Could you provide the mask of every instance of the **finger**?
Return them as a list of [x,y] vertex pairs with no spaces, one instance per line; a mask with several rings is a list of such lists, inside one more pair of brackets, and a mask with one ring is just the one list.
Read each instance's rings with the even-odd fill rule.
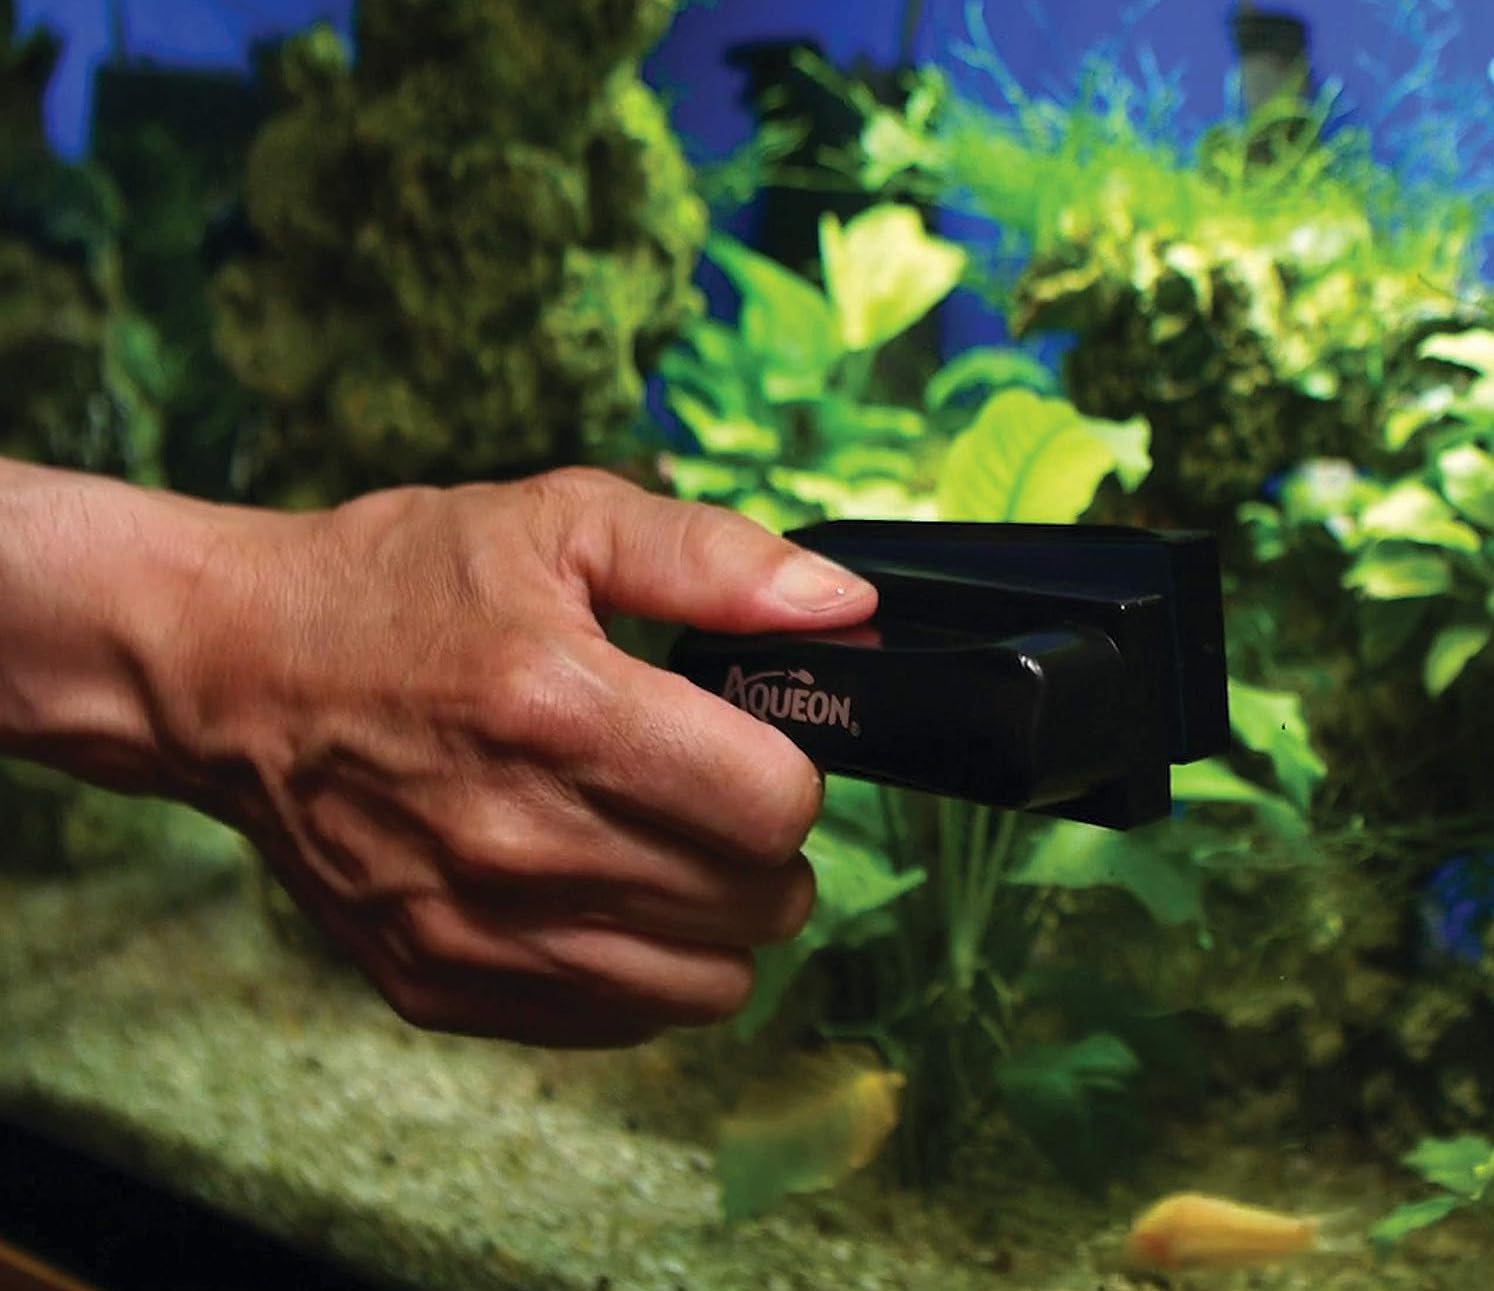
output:
[[440,783],[406,785],[397,801],[386,789],[343,777],[334,793],[318,793],[306,807],[306,848],[317,868],[361,877],[355,886],[323,882],[341,900],[368,902],[382,897],[451,892],[454,900],[515,908],[548,907],[603,917],[635,931],[723,946],[749,947],[790,939],[801,929],[814,906],[814,874],[801,855],[774,867],[744,866],[649,825],[614,817],[556,789],[547,797]]
[[675,674],[663,672],[596,641],[593,674],[600,684],[593,700],[600,708],[594,728],[601,734],[587,749],[575,751],[566,772],[578,790],[613,812],[686,835],[715,850],[753,862],[777,865],[797,853],[820,810],[824,781],[808,758],[781,732]]
[[367,970],[376,987],[400,1016],[420,1029],[503,1040],[552,1048],[593,1049],[629,1047],[647,1042],[666,1028],[652,1017],[635,1016],[616,1006],[599,1008],[594,1000],[575,988],[531,978],[509,978],[496,985],[490,972],[442,965],[417,978],[397,974],[382,981],[379,967]]
[[562,472],[550,478],[551,491],[561,493],[568,520],[562,553],[590,590],[594,606],[716,631],[745,632],[848,625],[866,619],[876,607],[876,591],[869,583],[823,557],[807,552],[745,517],[718,507],[663,498],[597,472]]
[[750,993],[753,979],[752,956],[743,950],[656,939],[614,927],[576,922],[542,923],[527,914],[519,919],[501,912],[475,910],[442,898],[418,897],[405,901],[402,918],[389,934],[425,973],[446,969],[482,970],[495,975],[487,989],[501,992],[510,977],[568,984],[590,998],[595,1006],[617,1007],[632,1017],[658,1026],[708,1024],[728,1018],[741,1008]]

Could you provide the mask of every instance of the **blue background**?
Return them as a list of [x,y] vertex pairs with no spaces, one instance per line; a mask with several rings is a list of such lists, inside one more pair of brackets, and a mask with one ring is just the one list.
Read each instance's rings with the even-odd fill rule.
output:
[[[92,71],[111,51],[111,10],[118,8],[125,55],[180,65],[247,68],[249,46],[255,39],[325,19],[346,29],[352,0],[104,0],[17,0],[22,29],[43,21],[64,37],[67,52],[48,94],[48,123],[58,150],[73,156],[84,150]],[[1133,70],[1144,49],[1183,85],[1189,117],[1199,122],[1222,115],[1230,56],[1225,24],[1232,0],[988,0],[985,17],[1007,62],[1029,88],[1061,90],[1070,84],[1079,53],[1111,40]],[[750,123],[738,105],[739,77],[721,65],[721,50],[739,41],[792,34],[814,35],[841,64],[861,54],[885,65],[896,57],[903,0],[709,0],[687,6],[648,63],[648,75],[682,110],[678,119],[695,157],[716,155],[746,138]],[[1424,89],[1460,98],[1465,116],[1493,113],[1494,5],[1485,0],[1289,0],[1284,5],[1312,23],[1315,61],[1321,75],[1343,80],[1345,108],[1369,124],[1394,126],[1398,79],[1411,70],[1423,48],[1396,29],[1396,10],[1419,13],[1433,31],[1456,29],[1456,37],[1441,51],[1440,80]],[[964,37],[964,0],[928,0],[915,47],[915,58],[948,61],[953,46]]]
[[[1320,79],[1341,82],[1341,119],[1371,126],[1383,157],[1413,164],[1429,152],[1405,131],[1434,108],[1464,145],[1461,172],[1466,182],[1494,191],[1494,7],[1492,0],[1278,0],[1312,24],[1314,66]],[[1064,94],[1072,87],[1082,54],[1100,47],[1142,80],[1150,62],[1183,93],[1180,125],[1185,136],[1228,113],[1232,55],[1225,22],[1235,0],[985,0],[984,20],[1004,61],[1029,91]],[[17,0],[22,28],[44,21],[64,38],[67,48],[46,102],[48,129],[57,149],[70,157],[86,152],[92,71],[110,55],[116,17],[124,56],[170,64],[247,69],[251,42],[324,18],[346,31],[353,0],[57,0]],[[683,8],[672,30],[646,63],[647,78],[666,95],[688,152],[697,162],[720,156],[749,137],[753,123],[741,103],[742,77],[722,63],[723,50],[740,41],[804,35],[820,41],[832,61],[843,66],[862,56],[884,66],[897,60],[904,0],[697,0]],[[966,0],[927,0],[912,53],[916,62],[938,61],[954,69],[961,84],[982,93],[986,88],[955,53],[967,37]],[[998,338],[1001,324],[973,300],[957,297],[943,311],[946,348]],[[707,269],[701,277],[719,313],[725,307],[721,285]]]

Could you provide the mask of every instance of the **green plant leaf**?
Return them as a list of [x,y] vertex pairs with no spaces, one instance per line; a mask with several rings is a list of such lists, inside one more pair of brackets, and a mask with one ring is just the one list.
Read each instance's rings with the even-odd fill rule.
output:
[[1392,1246],[1410,1233],[1437,1223],[1453,1212],[1470,1204],[1462,1198],[1444,1195],[1402,1205],[1369,1228],[1368,1236],[1375,1245],[1382,1248]]
[[711,235],[705,253],[731,278],[742,294],[740,328],[742,344],[762,358],[764,393],[776,402],[816,398],[824,392],[827,372],[844,353],[833,308],[823,293],[806,280],[724,235]]
[[817,427],[824,440],[835,446],[878,443],[908,444],[922,439],[927,431],[927,422],[917,411],[896,406],[858,403],[844,399],[827,397],[819,403]]
[[1494,457],[1475,445],[1463,444],[1443,452],[1436,461],[1444,494],[1456,509],[1469,519],[1487,529],[1494,529]]
[[1423,679],[1427,693],[1433,697],[1439,696],[1447,690],[1470,661],[1485,649],[1494,631],[1489,624],[1458,624],[1444,629],[1435,637],[1427,653],[1423,667]]
[[1448,1139],[1425,1139],[1402,1158],[1402,1162],[1428,1181],[1470,1200],[1476,1200],[1483,1196],[1494,1177],[1494,1143],[1479,1135],[1463,1135]]
[[1026,390],[1013,388],[996,393],[983,405],[970,426],[955,439],[943,463],[938,492],[941,516],[955,520],[1073,522],[1091,503],[1100,483],[1112,470],[1134,480],[1145,458],[1148,429],[1140,419],[1125,423],[1101,422],[1086,418],[1065,400],[1044,398]]
[[1103,1164],[1101,1142],[1114,1128],[1130,1085],[1141,1065],[1131,1048],[1113,1034],[1099,1031],[1069,1045],[1033,1045],[1001,1061],[995,1073],[1007,1115],[1075,1182],[1092,1187],[1099,1183],[1098,1173]]
[[1241,777],[1220,760],[1211,758],[1171,768],[1171,789],[1173,797],[1182,801],[1231,803],[1255,805],[1272,799],[1273,795],[1261,787]]
[[764,489],[758,489],[736,498],[732,503],[735,510],[775,533],[781,533],[824,518],[822,510],[791,497]]
[[719,500],[728,498],[752,483],[753,474],[729,463],[719,462],[696,456],[671,455],[661,458],[661,473],[677,497],[690,501],[706,499]]
[[776,460],[782,452],[781,438],[776,428],[764,425],[742,416],[724,416],[716,413],[703,402],[677,388],[668,397],[669,406],[689,428],[706,452],[713,455],[747,457],[763,461]]
[[1459,333],[1433,335],[1422,342],[1418,350],[1420,357],[1440,360],[1473,370],[1486,377],[1494,375],[1494,331],[1482,330],[1469,330]]
[[774,1016],[785,991],[815,951],[843,939],[863,940],[869,932],[864,920],[924,883],[924,871],[895,872],[884,851],[861,838],[842,832],[824,820],[812,830],[803,848],[814,870],[817,888],[816,905],[807,925],[794,941],[757,952],[757,976],[752,996],[734,1024],[738,1036],[749,1039]]
[[1011,348],[977,347],[965,351],[950,361],[930,379],[925,391],[925,406],[931,411],[942,409],[958,396],[975,390],[987,394],[1014,386],[1021,386],[1042,394],[1058,393],[1058,381],[1053,371],[1025,352]]
[[1306,809],[1316,786],[1326,774],[1326,765],[1312,748],[1300,698],[1294,693],[1268,690],[1231,679],[1228,688],[1231,727],[1236,737],[1249,748],[1268,757],[1279,782],[1299,808]]
[[1360,556],[1343,577],[1342,584],[1372,599],[1389,600],[1437,596],[1451,590],[1452,576],[1447,560],[1439,555],[1390,550],[1373,549]]
[[1122,834],[1071,821],[1058,821],[1047,831],[1030,854],[1008,879],[1014,884],[1082,889],[1103,886],[1121,887],[1143,904],[1156,921],[1168,927],[1193,922],[1203,925],[1202,893],[1205,875],[1185,858],[1169,852],[1159,831],[1167,829],[1169,821]]
[[858,215],[844,226],[832,212],[821,219],[820,238],[826,285],[839,325],[839,334],[848,350],[859,351],[881,346],[914,324],[957,285],[967,264],[967,254],[955,244],[926,232],[921,214],[912,207],[884,203]]
[[1451,507],[1431,489],[1416,481],[1402,481],[1362,511],[1359,518],[1359,530],[1366,537],[1380,539],[1400,539],[1467,552],[1476,552],[1480,545],[1479,535],[1471,527],[1455,518]]

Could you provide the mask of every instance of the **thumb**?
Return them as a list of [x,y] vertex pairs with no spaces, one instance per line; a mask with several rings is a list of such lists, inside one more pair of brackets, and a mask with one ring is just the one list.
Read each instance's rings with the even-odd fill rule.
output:
[[658,497],[618,478],[582,471],[584,479],[566,538],[568,560],[589,588],[596,611],[618,611],[714,631],[745,632],[843,626],[861,622],[875,610],[876,592],[870,583],[838,565],[773,534],[750,519],[719,507]]

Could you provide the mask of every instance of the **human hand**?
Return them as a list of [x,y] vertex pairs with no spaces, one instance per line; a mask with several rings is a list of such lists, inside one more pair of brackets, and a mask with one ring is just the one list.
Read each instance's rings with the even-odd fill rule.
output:
[[615,610],[726,632],[840,626],[865,619],[876,603],[871,586],[724,510],[658,498],[599,472],[568,469],[514,485],[388,490],[312,517],[233,512],[218,545],[232,574],[201,585],[183,615],[192,637],[181,696],[159,701],[195,799],[249,834],[302,907],[350,954],[399,1013],[420,1026],[551,1044],[617,1045],[639,1041],[670,1025],[708,1023],[735,1013],[750,992],[753,946],[793,936],[813,906],[813,874],[797,850],[821,805],[821,778],[786,736],[678,677],[630,658],[608,643],[598,617]]

